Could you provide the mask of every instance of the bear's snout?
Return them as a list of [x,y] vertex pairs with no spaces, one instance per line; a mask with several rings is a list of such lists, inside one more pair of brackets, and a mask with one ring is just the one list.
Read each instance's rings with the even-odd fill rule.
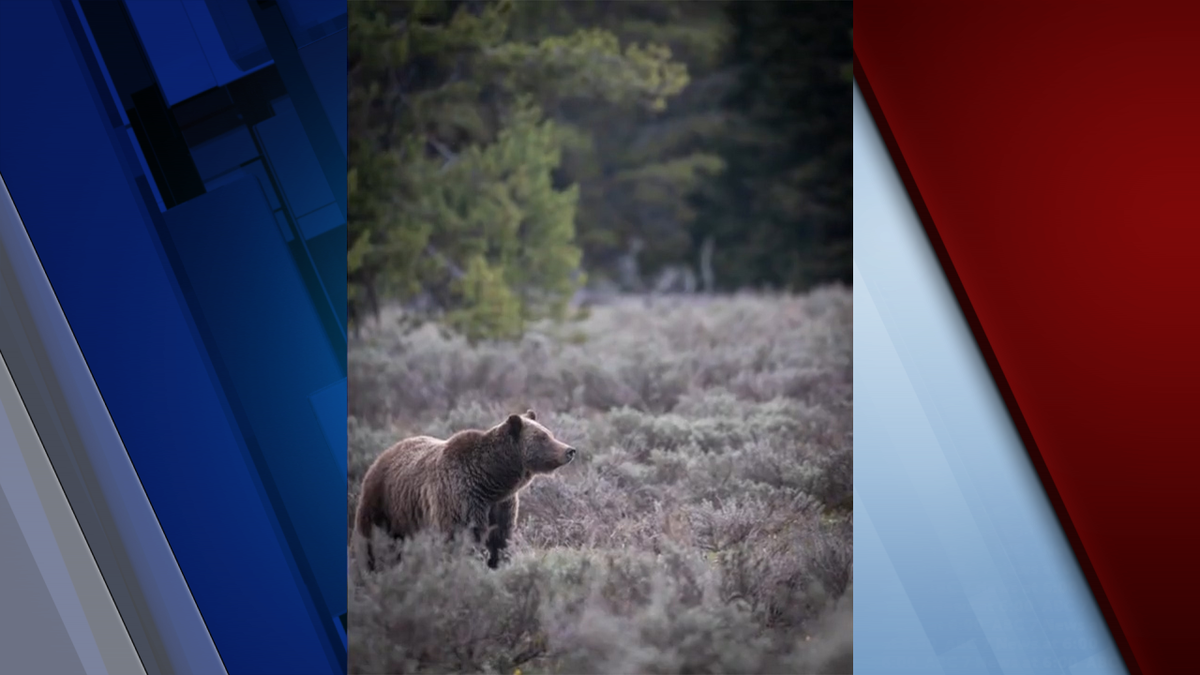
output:
[[569,463],[573,461],[577,453],[576,449],[572,447],[568,447],[565,451],[565,463]]

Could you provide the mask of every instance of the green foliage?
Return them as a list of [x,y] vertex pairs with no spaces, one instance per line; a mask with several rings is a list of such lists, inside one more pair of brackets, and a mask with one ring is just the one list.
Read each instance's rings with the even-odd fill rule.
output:
[[358,319],[365,308],[377,312],[380,295],[415,302],[473,339],[518,337],[527,321],[562,316],[572,294],[583,283],[575,227],[580,190],[574,183],[554,180],[564,149],[588,142],[577,130],[557,124],[543,113],[570,100],[659,108],[688,82],[685,66],[671,61],[670,50],[653,45],[622,45],[614,35],[601,29],[579,29],[567,35],[517,41],[508,34],[514,3],[440,2],[387,3],[357,2],[350,5],[349,89],[350,138],[348,288],[353,315]]
[[[645,43],[649,53],[670,54],[686,66],[687,87],[656,105],[619,105],[605,107],[567,102],[550,109],[556,120],[588,140],[566,148],[559,178],[580,185],[580,207],[577,219],[578,240],[584,252],[584,266],[594,278],[610,280],[628,289],[637,289],[643,279],[670,265],[694,266],[696,261],[691,229],[697,216],[688,199],[704,181],[724,170],[723,158],[711,151],[713,137],[721,132],[722,116],[718,103],[729,76],[723,72],[722,56],[732,33],[721,2],[674,2],[523,2],[513,17],[515,35],[567,34],[581,24],[608,32],[631,49]],[[622,271],[622,264],[636,260],[636,271]]]
[[662,46],[629,44],[622,53],[617,36],[604,29],[582,29],[568,36],[550,36],[535,44],[509,42],[487,52],[488,65],[500,72],[505,87],[513,91],[536,92],[539,99],[548,103],[571,98],[598,99],[611,103],[637,102],[655,111],[666,108],[666,97],[679,92],[687,83],[687,66],[671,61],[670,49]]
[[851,282],[852,219],[851,40],[852,4],[848,2],[798,3],[734,2],[728,8],[736,33],[728,59],[738,78],[724,102],[727,124],[724,134],[716,139],[716,150],[727,162],[727,171],[696,194],[696,206],[702,216],[695,231],[696,240],[711,238],[716,254],[712,262],[719,285],[729,288],[763,284],[800,289],[831,281]]
[[350,5],[349,102],[350,139],[348,289],[355,326],[383,300],[400,301],[414,317],[434,318],[474,339],[517,337],[532,320],[564,316],[568,301],[585,282],[624,290],[667,289],[734,290],[749,287],[799,290],[830,281],[851,282],[850,3],[653,2],[425,0],[417,2],[355,2]]

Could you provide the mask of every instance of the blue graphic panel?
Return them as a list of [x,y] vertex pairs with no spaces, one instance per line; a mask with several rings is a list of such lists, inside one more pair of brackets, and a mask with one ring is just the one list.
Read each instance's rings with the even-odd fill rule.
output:
[[168,105],[172,105],[218,85],[183,4],[178,0],[126,0],[126,5]]
[[323,38],[300,49],[300,56],[313,81],[322,105],[337,136],[344,153],[347,149],[347,108],[346,103],[347,79],[347,30],[343,30]]
[[1028,457],[857,88],[854,100],[855,318],[855,669],[857,673],[1122,673],[1125,668]]
[[342,215],[336,204],[330,203],[300,218],[298,224],[304,238],[310,240],[333,229],[346,224],[346,220]]
[[[310,44],[347,27],[347,15],[345,4],[336,0],[280,0],[279,4],[289,29],[297,46],[303,48]],[[342,72],[344,79],[346,71],[343,67]]]
[[346,452],[347,448],[346,427],[346,403],[347,399],[346,378],[344,378],[307,397],[312,406],[312,411],[317,414],[317,421],[325,434],[325,442],[329,442],[329,448],[342,472],[346,474]]
[[223,134],[191,148],[191,154],[201,178],[207,183],[226,173],[239,170],[242,165],[257,160],[258,152],[250,131],[244,126],[239,126]]
[[181,0],[206,60],[218,86],[224,86],[270,63],[269,59],[248,68],[243,69],[231,59],[223,41],[220,31],[204,0]]
[[[280,5],[186,0],[0,2],[0,171],[18,215],[3,221],[6,242],[19,234],[31,241],[25,275],[44,271],[48,291],[17,315],[20,332],[0,335],[19,390],[42,407],[33,412],[65,494],[148,673],[340,673],[345,671],[345,408],[344,249],[334,238],[345,223],[336,199],[345,193],[345,157],[326,153],[300,170],[288,165],[285,178],[326,196],[297,213],[272,159],[330,147],[331,128],[315,143],[309,126],[296,123],[287,139],[274,138],[269,155],[259,133],[299,86],[307,120],[336,118],[329,73],[341,69],[344,106],[345,3],[326,3],[300,39],[291,37]],[[49,337],[39,307],[60,305],[67,342],[38,346]],[[76,344],[85,377],[67,378],[50,366]],[[286,78],[281,76],[259,23],[271,26],[272,46],[285,45]],[[96,410],[78,403],[90,387],[113,434],[108,438]],[[341,384],[341,428],[329,425]],[[65,392],[43,396],[39,376]],[[60,429],[53,420],[88,420]],[[322,46],[297,56],[296,44]]]
[[256,128],[264,148],[269,165],[281,183],[282,191],[291,210],[297,217],[302,217],[326,205],[334,203],[334,195],[321,173],[319,162],[308,141],[303,127],[290,100],[280,99],[271,104],[275,112],[274,117],[259,124]]
[[325,435],[329,447],[343,474],[347,472],[347,459],[348,441],[346,433],[346,423],[348,394],[347,379],[343,379],[311,395],[310,402]]
[[227,55],[237,67],[247,71],[263,66],[272,59],[261,33],[257,25],[252,11],[247,3],[234,0],[205,0],[204,4],[208,10]]
[[329,452],[325,432],[309,410],[309,393],[346,377],[323,332],[320,320],[256,180],[248,177],[185,203],[165,215],[167,227],[215,350],[214,360],[228,372],[228,381],[242,409],[254,449],[262,454],[264,481],[273,482],[279,496],[275,507],[291,521],[296,542],[304,549],[315,581],[320,585],[325,603],[338,615],[346,610],[344,478]]

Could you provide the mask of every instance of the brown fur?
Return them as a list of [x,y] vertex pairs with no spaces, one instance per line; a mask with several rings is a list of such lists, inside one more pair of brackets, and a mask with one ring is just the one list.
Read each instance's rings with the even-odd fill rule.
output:
[[432,528],[451,534],[461,528],[469,528],[477,542],[486,543],[489,553],[489,567],[496,567],[513,533],[519,504],[518,494],[536,475],[549,473],[571,461],[576,451],[554,437],[529,410],[524,416],[513,415],[489,430],[463,430],[444,440],[421,436],[404,439],[381,453],[364,475],[355,521],[356,532],[367,538],[367,565],[375,567],[369,543],[373,528],[381,527],[394,538],[403,539],[423,529]]

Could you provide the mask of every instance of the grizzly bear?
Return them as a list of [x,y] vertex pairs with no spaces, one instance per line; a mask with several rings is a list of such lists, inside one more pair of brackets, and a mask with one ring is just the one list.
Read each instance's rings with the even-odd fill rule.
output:
[[515,415],[487,430],[463,430],[444,440],[421,436],[404,439],[382,452],[370,466],[363,479],[355,521],[355,530],[366,539],[366,562],[369,570],[376,566],[369,542],[375,527],[381,527],[394,538],[401,540],[424,528],[436,528],[448,534],[467,528],[478,543],[485,543],[488,553],[488,566],[496,569],[513,533],[518,510],[518,494],[536,475],[549,473],[573,461],[577,450],[560,441],[538,421],[532,409],[523,416]]

